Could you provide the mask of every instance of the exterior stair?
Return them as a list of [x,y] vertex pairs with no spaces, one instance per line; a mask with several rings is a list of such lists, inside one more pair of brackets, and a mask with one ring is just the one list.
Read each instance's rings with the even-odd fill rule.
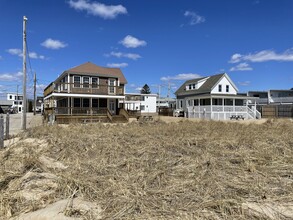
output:
[[125,116],[121,115],[113,115],[112,118],[112,123],[127,123],[128,121]]

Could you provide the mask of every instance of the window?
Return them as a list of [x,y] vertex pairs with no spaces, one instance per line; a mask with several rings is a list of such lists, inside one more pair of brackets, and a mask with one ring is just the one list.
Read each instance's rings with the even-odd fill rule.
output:
[[83,77],[83,88],[89,88],[89,77]]
[[99,82],[97,77],[92,77],[92,88],[98,88],[98,86]]
[[10,94],[9,99],[12,100],[12,95],[11,96]]
[[98,108],[98,99],[92,99],[92,107],[94,108]]
[[218,91],[221,92],[222,92],[222,85],[220,83],[218,86]]
[[143,105],[141,105],[140,108],[140,110],[144,111],[145,110],[145,106]]
[[109,93],[113,93],[111,94],[115,93],[115,86],[116,80],[114,79],[109,79]]
[[145,96],[142,95],[140,100],[143,101],[145,101]]
[[195,88],[196,90],[196,85],[195,84],[192,85],[194,90]]
[[192,84],[189,85],[189,90],[193,89],[192,88]]
[[229,85],[226,85],[226,92],[229,92]]
[[89,98],[83,98],[83,107],[87,107],[86,108],[90,107],[90,103]]
[[81,102],[80,98],[74,98],[74,107],[81,107]]
[[80,76],[74,76],[74,87],[79,88],[80,86]]

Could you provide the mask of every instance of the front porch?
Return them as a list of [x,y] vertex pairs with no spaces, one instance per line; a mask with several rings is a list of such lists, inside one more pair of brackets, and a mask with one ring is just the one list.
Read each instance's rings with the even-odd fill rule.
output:
[[185,116],[189,118],[197,118],[219,120],[227,120],[233,118],[238,118],[240,117],[246,119],[260,119],[261,115],[259,111],[257,111],[256,106],[256,98],[251,97],[239,96],[234,96],[230,97],[224,96],[218,96],[214,95],[209,97],[204,97],[192,98],[188,99],[186,104],[187,108],[186,114]]
[[53,96],[45,100],[45,118],[50,122],[54,123],[55,121],[60,124],[69,123],[74,123],[105,122],[126,122],[129,120],[129,116],[125,110],[124,111],[123,105],[119,104],[117,97],[89,97],[86,95],[82,95],[78,97],[71,94],[71,97]]

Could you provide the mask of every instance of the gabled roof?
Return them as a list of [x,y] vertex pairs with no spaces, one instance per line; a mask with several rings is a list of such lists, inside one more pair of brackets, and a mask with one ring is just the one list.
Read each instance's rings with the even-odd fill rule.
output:
[[[174,93],[177,95],[186,95],[201,94],[210,93],[212,89],[219,80],[225,75],[227,74],[223,73],[221,74],[219,74],[207,77],[200,78],[189,80],[188,80]],[[195,90],[190,90],[186,91],[186,86],[190,84],[195,84],[202,80],[206,80],[203,85],[199,88]]]
[[63,77],[65,75],[69,73],[73,73],[85,75],[94,76],[107,77],[111,77],[118,78],[121,84],[127,84],[127,81],[122,72],[119,68],[115,68],[101,67],[94,64],[90,62],[86,62],[88,63],[85,63],[67,70],[63,72],[61,76],[57,78],[56,82],[57,81]]

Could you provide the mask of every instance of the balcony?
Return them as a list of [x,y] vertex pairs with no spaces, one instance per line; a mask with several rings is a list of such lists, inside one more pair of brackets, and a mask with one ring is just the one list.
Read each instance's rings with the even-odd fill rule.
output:
[[116,86],[102,85],[98,85],[75,83],[63,83],[55,84],[53,83],[47,87],[44,91],[44,96],[46,96],[52,93],[62,93],[67,94],[65,93],[76,94],[85,94],[106,95],[124,95],[124,86]]

